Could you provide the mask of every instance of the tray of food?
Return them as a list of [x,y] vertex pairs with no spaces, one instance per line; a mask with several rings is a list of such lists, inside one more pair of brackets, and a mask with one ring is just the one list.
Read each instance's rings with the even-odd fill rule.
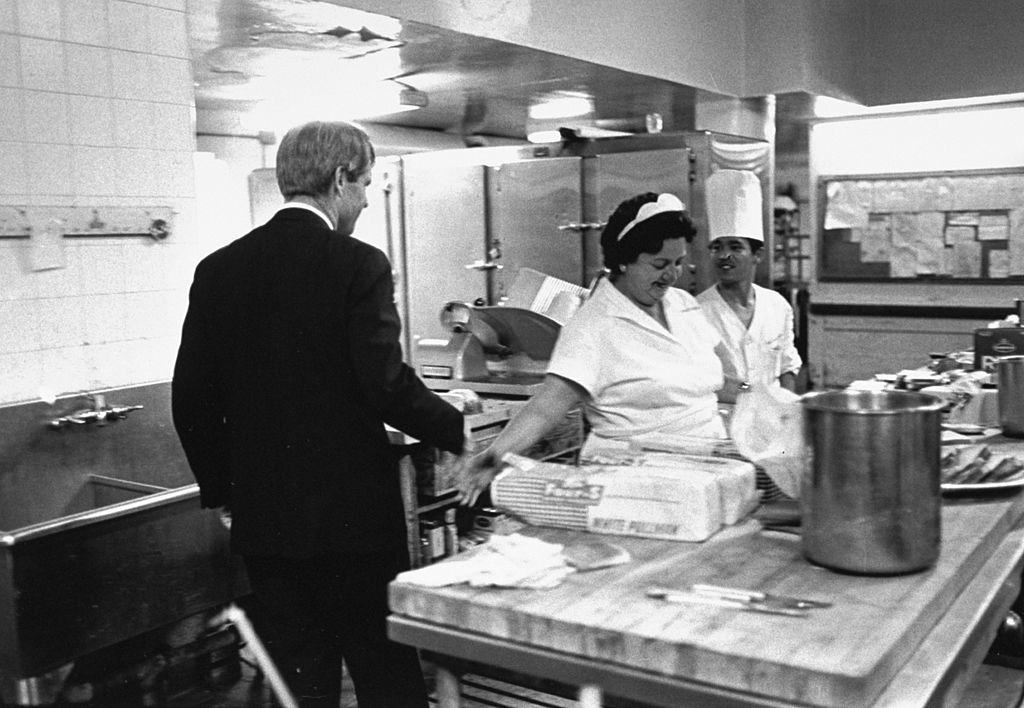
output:
[[1024,461],[1013,455],[1003,454],[987,445],[979,443],[959,446],[950,446],[943,449],[941,460],[941,489],[945,494],[959,494],[1016,490],[1024,486]]

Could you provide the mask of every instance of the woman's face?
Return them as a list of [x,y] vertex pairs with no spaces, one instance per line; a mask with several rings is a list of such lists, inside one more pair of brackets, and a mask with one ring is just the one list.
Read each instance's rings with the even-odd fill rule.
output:
[[615,282],[616,287],[629,298],[642,307],[650,307],[662,298],[668,290],[682,275],[686,250],[686,242],[684,238],[665,239],[660,250],[657,254],[640,253],[636,262],[624,266],[624,270]]

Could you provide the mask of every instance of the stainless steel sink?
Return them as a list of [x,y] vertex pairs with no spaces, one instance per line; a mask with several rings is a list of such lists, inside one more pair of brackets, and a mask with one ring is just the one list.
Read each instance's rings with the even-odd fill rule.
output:
[[[22,427],[28,441],[15,450],[0,447],[0,528],[0,703],[33,704],[43,702],[34,681],[67,667],[80,657],[231,601],[248,591],[240,560],[230,554],[228,533],[214,511],[200,508],[198,486],[181,483],[188,471],[168,420],[147,424],[143,415],[99,430],[45,431],[37,423],[46,416],[36,413],[32,427]],[[3,417],[12,415],[9,410],[0,410],[0,428],[19,430]],[[160,399],[167,394],[161,389],[154,394]]]

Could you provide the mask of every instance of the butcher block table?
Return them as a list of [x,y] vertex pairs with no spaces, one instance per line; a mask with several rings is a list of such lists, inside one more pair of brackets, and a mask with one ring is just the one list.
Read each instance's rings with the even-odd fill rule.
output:
[[[763,530],[755,520],[724,530],[702,544],[611,536],[600,537],[626,548],[633,558],[626,565],[570,574],[560,586],[545,590],[474,588],[464,585],[430,588],[395,581],[390,586],[389,636],[439,656],[438,695],[440,706],[459,706],[458,667],[462,661],[513,669],[518,673],[581,687],[581,704],[598,705],[603,694],[663,707],[760,705],[883,706],[952,705],[983,658],[1018,591],[1024,558],[1024,494],[1006,493],[944,498],[941,554],[934,568],[910,575],[874,577],[843,574],[812,565],[801,556],[798,535]],[[683,588],[694,583],[709,583],[833,601],[833,607],[810,610],[805,617],[778,616],[703,605],[673,604],[644,596],[650,586]],[[564,545],[589,535],[544,527],[521,532]],[[1024,444],[1000,438],[985,442],[1017,451],[1024,457]]]

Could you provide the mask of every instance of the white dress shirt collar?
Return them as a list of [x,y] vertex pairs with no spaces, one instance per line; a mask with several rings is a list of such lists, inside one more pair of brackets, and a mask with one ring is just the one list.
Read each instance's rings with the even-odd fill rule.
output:
[[334,226],[326,214],[319,209],[303,202],[289,201],[279,207],[275,213],[279,212],[285,209],[295,208],[304,209],[320,216],[331,230],[334,230]]

